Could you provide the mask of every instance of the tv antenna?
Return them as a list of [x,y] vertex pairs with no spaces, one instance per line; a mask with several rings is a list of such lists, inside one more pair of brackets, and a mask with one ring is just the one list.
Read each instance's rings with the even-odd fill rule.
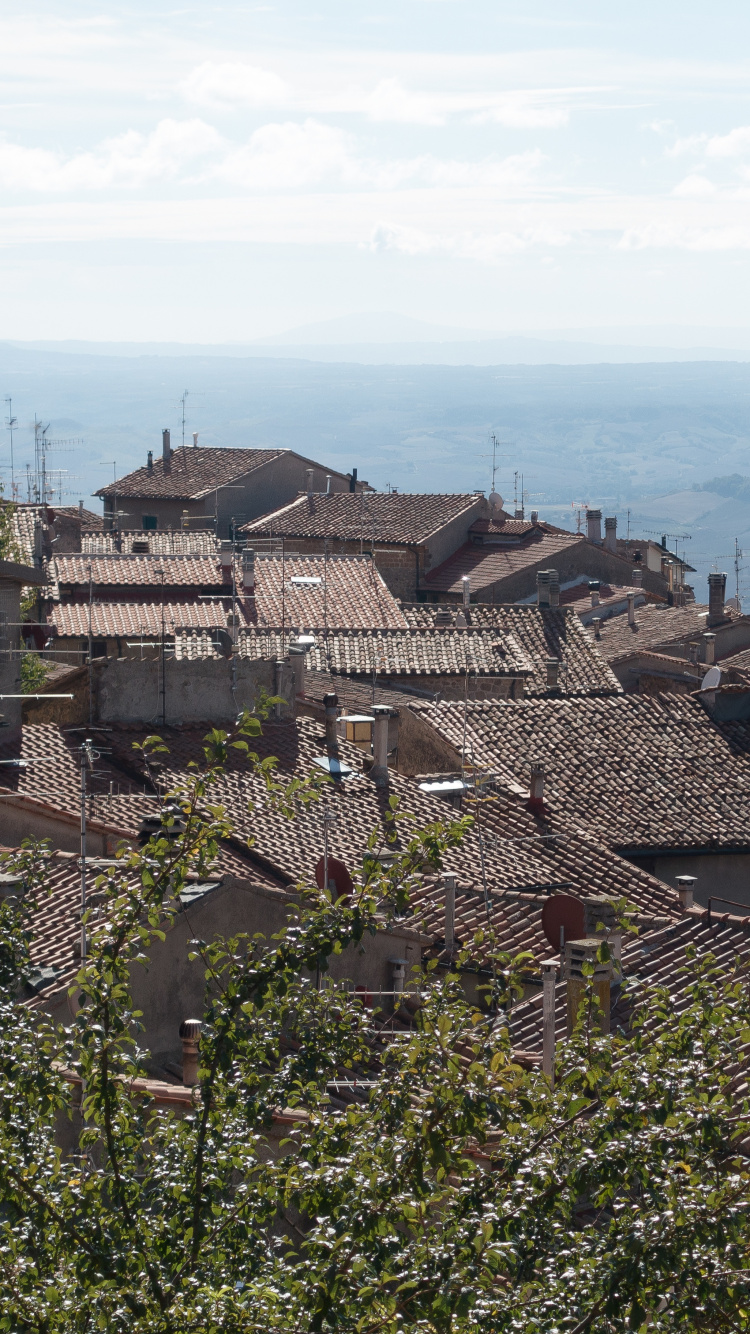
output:
[[8,396],[4,399],[8,406],[8,415],[6,418],[6,427],[10,434],[10,456],[11,478],[11,499],[17,500],[14,467],[14,431],[18,425],[18,421],[12,412],[12,398]]
[[739,545],[737,537],[735,537],[734,565],[735,575],[735,592],[736,610],[741,613],[740,584],[740,561],[744,554]]

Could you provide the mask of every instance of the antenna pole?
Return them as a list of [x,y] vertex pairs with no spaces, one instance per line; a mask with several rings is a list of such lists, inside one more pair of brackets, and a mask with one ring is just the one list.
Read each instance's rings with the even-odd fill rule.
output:
[[16,492],[14,466],[14,430],[17,425],[17,420],[12,413],[12,399],[9,395],[5,400],[8,405],[8,412],[7,425],[10,435],[10,453],[11,475],[11,499],[16,499]]
[[91,728],[93,721],[93,675],[92,652],[92,620],[93,586],[92,563],[93,562],[89,561],[88,571],[89,575],[89,605],[88,628],[88,675],[89,697],[89,725]]
[[186,408],[186,402],[189,391],[185,389],[181,398],[182,408],[182,416],[181,420],[182,430],[182,446],[184,449],[185,443]]
[[80,753],[81,771],[80,798],[80,857],[81,881],[80,886],[81,922],[80,946],[82,963],[87,958],[87,937],[85,921],[86,901],[86,803],[87,796],[86,783],[87,752],[91,743],[87,738],[82,744]]
[[165,618],[164,595],[164,570],[162,567],[161,574],[161,671],[162,679],[161,683],[162,705],[162,726],[166,727],[166,682],[165,667],[166,663],[165,644]]

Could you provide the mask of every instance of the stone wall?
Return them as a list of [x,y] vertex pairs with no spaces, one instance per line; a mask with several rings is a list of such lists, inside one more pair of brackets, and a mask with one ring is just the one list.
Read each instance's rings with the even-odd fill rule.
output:
[[148,725],[162,722],[165,711],[167,725],[210,722],[218,725],[234,721],[242,708],[252,709],[262,689],[269,694],[275,694],[275,663],[263,660],[204,658],[193,660],[177,660],[167,657],[165,664],[165,687],[162,695],[161,663],[158,658],[144,659],[100,659],[95,664],[95,690],[94,713],[98,722],[140,722]]

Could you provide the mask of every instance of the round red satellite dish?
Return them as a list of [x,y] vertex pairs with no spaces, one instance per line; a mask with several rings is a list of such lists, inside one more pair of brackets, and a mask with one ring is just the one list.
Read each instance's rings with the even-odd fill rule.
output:
[[571,940],[581,940],[585,934],[585,919],[583,902],[571,896],[559,894],[547,899],[542,910],[542,927],[547,940],[555,951],[559,951],[561,947],[561,928],[564,933],[562,943]]
[[[346,866],[341,860],[329,855],[328,860],[328,880],[334,882],[335,890],[333,891],[336,899],[344,896],[348,898],[352,895],[354,888],[353,880]],[[324,886],[325,862],[321,855],[315,869],[315,877],[317,885],[321,890]]]

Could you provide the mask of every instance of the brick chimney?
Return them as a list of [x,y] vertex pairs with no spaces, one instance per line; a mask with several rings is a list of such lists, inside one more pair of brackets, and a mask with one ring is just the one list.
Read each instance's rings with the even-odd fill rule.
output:
[[169,470],[171,463],[171,444],[170,429],[164,428],[162,434],[162,453],[164,466],[165,470]]
[[722,622],[726,619],[724,609],[725,600],[726,582],[727,577],[726,573],[710,573],[708,577],[709,593],[709,604],[708,625],[711,626]]
[[716,635],[712,632],[704,632],[701,638],[703,652],[702,661],[707,665],[713,665],[715,661],[715,647]]
[[560,662],[558,658],[552,657],[546,659],[546,685],[548,690],[557,690],[559,687],[559,674]]
[[601,545],[601,519],[602,517],[601,510],[595,509],[589,509],[587,512],[587,534],[588,540],[596,544]]
[[607,550],[614,554],[617,554],[617,536],[616,532],[617,526],[617,521],[616,517],[605,517],[604,523],[605,527],[605,534],[604,545]]
[[580,1007],[586,997],[587,980],[583,972],[583,964],[594,965],[593,977],[588,980],[588,984],[593,986],[594,996],[601,1010],[597,1018],[597,1028],[600,1034],[607,1035],[610,1031],[610,1014],[612,969],[611,962],[600,963],[596,961],[602,938],[593,937],[565,943],[565,971],[567,995],[567,1027],[568,1037],[574,1031]]

